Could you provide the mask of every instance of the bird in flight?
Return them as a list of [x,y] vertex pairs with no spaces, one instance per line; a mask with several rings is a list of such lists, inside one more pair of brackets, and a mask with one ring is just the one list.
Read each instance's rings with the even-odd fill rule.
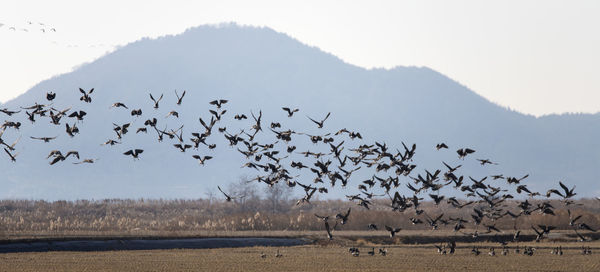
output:
[[459,156],[460,159],[463,159],[468,155],[475,152],[475,150],[467,148],[462,148],[464,149],[459,149],[456,151]]
[[177,105],[181,105],[183,99],[186,93],[185,89],[180,97],[175,89],[175,93],[177,98]]
[[56,93],[52,92],[48,92],[46,95],[46,99],[49,101],[51,101],[55,99],[56,97]]
[[21,112],[21,110],[17,111],[11,111],[6,108],[2,109],[0,109],[0,113],[1,112],[9,116],[13,116],[11,115]]
[[227,103],[228,101],[229,100],[221,99],[217,99],[219,100],[214,100],[210,102],[209,103],[209,104],[217,106],[218,109],[220,109],[222,105]]
[[35,137],[31,136],[30,138],[35,140],[39,140],[43,141],[47,143],[57,138],[57,136],[53,137]]
[[95,163],[98,159],[85,159],[79,162],[74,162],[73,164],[77,165],[82,164],[91,164]]
[[498,163],[495,163],[488,159],[477,159],[477,161],[479,161],[481,165],[491,164],[492,165],[498,165]]
[[389,232],[390,232],[390,238],[393,238],[397,232],[401,231],[401,228],[393,228],[389,226],[385,225],[385,229]]
[[151,99],[154,103],[154,109],[158,109],[159,107],[159,103],[162,98],[163,98],[163,94],[162,93],[158,100],[155,99],[152,95],[151,93],[150,96]]
[[5,147],[4,150],[8,155],[10,158],[12,162],[16,162],[16,158],[18,154],[19,153],[13,154],[8,150]]
[[91,103],[92,101],[91,96],[89,96],[93,93],[94,89],[95,88],[93,88],[86,92],[86,91],[81,88],[79,88],[79,91],[83,94],[81,98],[80,97],[80,101],[83,101],[87,103]]
[[324,124],[324,123],[328,118],[330,116],[331,112],[329,112],[323,120],[319,121],[317,121],[307,116],[310,120],[316,124],[317,124],[318,128],[323,128]]
[[342,221],[340,222],[343,226],[347,221],[351,211],[351,208],[348,208],[347,212],[344,214],[339,213],[336,215],[336,219],[340,219]]
[[294,113],[299,111],[299,109],[298,108],[294,109],[293,110],[287,107],[282,107],[282,109],[288,113],[288,117],[292,117]]
[[232,197],[223,191],[220,187],[221,186],[217,186],[219,190],[225,197],[227,202],[231,202],[234,198],[235,200],[235,197]]
[[124,155],[128,156],[132,156],[134,160],[135,159],[139,159],[139,155],[145,150],[140,149],[136,149],[134,150],[130,150],[123,153]]
[[118,107],[122,107],[126,109],[128,109],[128,108],[124,103],[118,102],[116,102],[112,104],[111,108]]
[[199,155],[193,155],[192,157],[197,160],[198,160],[200,165],[204,165],[206,161],[212,159],[212,156],[206,156],[202,157]]

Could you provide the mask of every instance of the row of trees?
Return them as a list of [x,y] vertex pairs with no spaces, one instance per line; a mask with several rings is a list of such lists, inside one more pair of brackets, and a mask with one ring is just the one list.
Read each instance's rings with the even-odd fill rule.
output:
[[[138,199],[119,199],[63,201],[0,200],[0,231],[6,234],[17,235],[21,233],[75,233],[82,232],[99,233],[162,232],[181,231],[193,233],[200,231],[279,230],[324,230],[323,222],[313,214],[326,215],[333,219],[337,213],[345,213],[350,207],[352,211],[348,223],[343,226],[338,225],[336,229],[351,230],[367,230],[367,224],[376,224],[381,228],[385,225],[399,227],[405,230],[432,230],[425,220],[429,217],[436,217],[443,213],[443,219],[463,217],[470,220],[472,209],[457,209],[443,202],[436,206],[433,202],[423,202],[421,207],[425,212],[418,216],[410,209],[402,213],[391,211],[389,204],[390,200],[385,197],[373,201],[370,211],[346,200],[320,200],[316,198],[309,203],[296,205],[297,197],[287,185],[281,184],[263,187],[248,178],[242,178],[223,189],[235,198],[230,202],[226,202],[219,191],[208,192],[205,198],[192,200]],[[540,224],[556,226],[561,229],[570,229],[567,209],[555,209],[556,216],[535,213],[515,219],[506,216],[492,223],[505,232],[511,232],[515,229],[529,230],[531,225]],[[582,215],[581,221],[596,229],[600,228],[600,203],[594,199],[581,199],[576,202],[583,205],[572,205],[568,207],[574,216]],[[477,229],[480,233],[485,232],[485,227],[467,223],[465,235]],[[518,214],[517,201],[506,201],[506,209]],[[411,225],[409,217],[416,217],[422,220],[424,224]],[[440,224],[439,229],[451,231],[453,227],[451,223],[447,225]],[[552,200],[552,206],[559,207],[564,205],[558,200]]]
[[[237,182],[230,183],[227,187],[227,193],[234,197],[233,202],[239,205],[235,206],[242,212],[257,211],[264,210],[266,204],[272,214],[289,212],[294,201],[294,196],[293,189],[286,185],[281,183],[278,183],[272,186],[259,187],[257,182],[246,176],[242,176]],[[205,194],[210,203],[219,202],[223,195],[219,192],[214,190],[210,190]]]

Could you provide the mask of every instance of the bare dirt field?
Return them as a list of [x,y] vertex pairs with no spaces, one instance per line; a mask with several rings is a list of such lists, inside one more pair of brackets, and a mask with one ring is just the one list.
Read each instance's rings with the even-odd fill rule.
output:
[[[388,244],[383,245],[368,239],[347,239],[341,238],[333,241],[318,239],[311,245],[287,247],[250,247],[206,249],[133,250],[90,252],[56,251],[0,254],[0,271],[195,271],[600,271],[600,242],[551,242],[511,244],[508,255],[501,256],[502,248],[496,243],[459,243],[455,254],[440,255],[433,244],[408,245]],[[528,245],[537,248],[533,256],[527,256],[521,253],[517,254],[513,251],[517,244],[521,250]],[[349,245],[357,246],[360,250],[360,256],[354,257],[348,251]],[[550,254],[551,249],[560,245],[565,254],[561,256]],[[581,250],[582,245],[592,248],[592,255],[582,255]],[[478,257],[470,252],[474,245],[482,252]],[[386,248],[387,256],[378,255],[378,248]],[[490,247],[494,247],[496,255],[491,257],[488,253]],[[375,248],[375,256],[370,256],[368,252]],[[275,257],[278,251],[283,256]]]
[[[515,254],[512,250],[506,257],[499,254],[492,257],[487,254],[487,249],[482,249],[482,254],[478,256],[471,255],[470,249],[459,249],[455,255],[439,255],[434,248],[408,247],[397,247],[387,248],[388,252],[387,256],[370,256],[366,253],[371,248],[363,248],[359,257],[354,257],[349,254],[346,248],[338,246],[301,246],[284,248],[262,247],[223,249],[173,250],[139,251],[75,252],[18,253],[0,255],[0,271],[184,271],[600,271],[600,257],[596,255],[582,255],[578,249],[566,250],[564,256],[550,255],[550,249],[538,249],[534,256],[526,256],[522,254]],[[283,256],[276,259],[275,255],[278,249]],[[264,253],[266,258],[260,257]]]

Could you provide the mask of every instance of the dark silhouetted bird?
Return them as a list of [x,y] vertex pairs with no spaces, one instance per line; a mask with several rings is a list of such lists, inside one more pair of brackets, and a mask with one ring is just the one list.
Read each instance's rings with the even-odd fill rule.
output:
[[288,117],[292,117],[294,113],[299,111],[299,109],[298,108],[294,109],[293,110],[287,107],[282,107],[282,109],[288,113]]
[[198,161],[200,165],[204,165],[206,161],[212,159],[212,156],[206,156],[202,157],[198,155],[193,155],[192,157],[197,160],[198,160]]
[[235,197],[232,197],[223,191],[220,187],[221,186],[217,186],[219,191],[225,196],[227,202],[231,202],[234,198]]
[[329,112],[323,120],[319,121],[317,121],[307,116],[308,118],[309,119],[316,124],[317,124],[318,128],[323,128],[324,124],[324,123],[328,118],[330,116],[331,112]]
[[462,148],[464,149],[459,149],[456,151],[459,156],[459,158],[464,159],[466,156],[475,152],[475,150],[467,148]]
[[85,91],[81,88],[79,88],[79,91],[83,94],[81,98],[80,96],[80,101],[83,101],[87,103],[91,103],[92,101],[90,94],[91,96],[92,92],[93,94],[94,88],[91,89],[87,92]]
[[56,136],[54,137],[34,137],[32,136],[29,138],[37,140],[41,140],[47,143],[57,138]]
[[46,99],[49,101],[51,101],[55,99],[56,98],[56,94],[53,92],[48,92],[46,95]]
[[177,98],[177,103],[175,104],[180,105],[181,105],[183,99],[186,93],[185,89],[180,97],[175,89],[175,93]]
[[389,232],[390,232],[390,238],[393,238],[397,232],[401,231],[401,228],[393,228],[389,226],[385,225],[385,229]]
[[158,109],[159,107],[159,103],[161,99],[162,101],[163,95],[162,93],[158,100],[155,99],[152,95],[151,93],[150,96],[151,99],[154,103],[154,109]]
[[140,149],[136,149],[134,150],[130,150],[123,153],[123,154],[127,156],[131,156],[135,159],[139,159],[139,155],[145,150]]
[[218,109],[220,109],[222,105],[227,103],[228,101],[229,100],[221,99],[217,99],[219,100],[214,100],[210,102],[209,103],[209,104],[217,106]]

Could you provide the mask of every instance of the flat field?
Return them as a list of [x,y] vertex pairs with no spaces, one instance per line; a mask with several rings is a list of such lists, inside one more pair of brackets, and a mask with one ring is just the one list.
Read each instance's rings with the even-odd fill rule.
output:
[[[555,243],[526,243],[536,247],[535,255],[531,256],[514,253],[514,244],[507,256],[500,255],[501,248],[496,245],[487,244],[460,244],[455,255],[440,255],[433,245],[385,245],[388,253],[385,257],[376,253],[381,246],[364,242],[360,248],[361,252],[359,257],[354,257],[348,253],[348,247],[323,241],[312,245],[291,247],[260,247],[184,250],[160,250],[85,252],[57,252],[0,254],[0,271],[264,271],[443,271],[600,271],[600,242],[584,243],[592,248],[593,255],[581,255],[581,243],[561,243],[565,255],[559,256],[550,254],[551,248],[560,245]],[[476,256],[471,253],[471,248],[475,245],[480,249],[482,255]],[[488,255],[490,245],[495,247],[496,256]],[[367,255],[371,248],[375,247],[375,256]],[[274,257],[278,250],[283,256],[278,258]],[[526,244],[520,244],[521,249]]]

